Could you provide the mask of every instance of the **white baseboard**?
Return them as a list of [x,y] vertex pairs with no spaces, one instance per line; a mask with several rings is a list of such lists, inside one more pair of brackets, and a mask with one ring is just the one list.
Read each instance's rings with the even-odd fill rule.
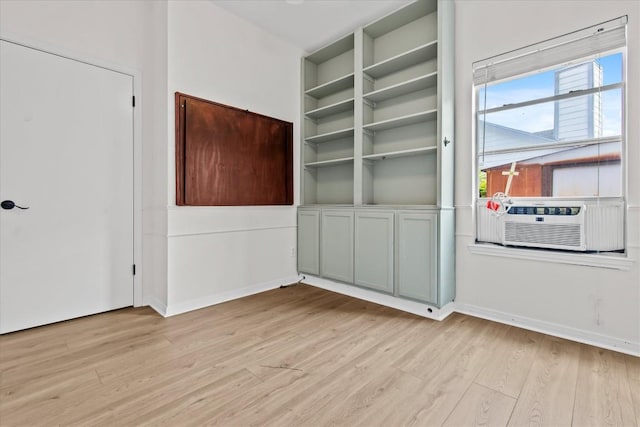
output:
[[299,282],[299,276],[291,276],[268,282],[210,295],[203,297],[174,304],[169,304],[166,308],[164,314],[154,307],[153,308],[165,317],[168,317],[187,312],[210,306],[262,292],[278,288],[283,285]]
[[436,320],[443,320],[454,311],[454,304],[450,303],[440,308],[423,303],[403,299],[357,287],[314,276],[303,274],[302,282],[306,284],[338,293],[375,303],[407,312],[420,316]]
[[167,308],[165,304],[159,301],[154,297],[150,297],[152,298],[148,298],[146,302],[148,306],[149,306],[159,314],[163,316],[164,317],[166,317],[166,314]]
[[640,356],[640,342],[632,342],[595,333],[552,323],[506,313],[466,304],[455,303],[455,311],[464,314],[537,332],[582,343],[635,356]]

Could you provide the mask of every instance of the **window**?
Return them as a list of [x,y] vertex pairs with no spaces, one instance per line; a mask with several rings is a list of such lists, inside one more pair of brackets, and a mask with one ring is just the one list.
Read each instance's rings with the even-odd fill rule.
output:
[[[624,142],[626,16],[476,63],[473,70],[476,103],[476,156],[478,176],[478,240],[514,244],[523,239],[521,246],[590,251],[610,250],[619,251],[624,249],[624,217],[625,173]],[[517,237],[514,242],[510,222],[527,222],[526,218],[511,211],[511,207],[548,207],[547,212],[569,212],[573,207],[583,212],[585,218],[578,221],[581,234],[589,233],[588,221],[599,221],[597,211],[605,206],[617,211],[620,239],[613,245],[590,245],[598,236],[585,235],[578,246],[549,243],[546,236],[557,234],[558,227],[553,229],[548,226],[570,220],[534,215],[529,220],[537,222],[526,226],[527,237]],[[607,227],[604,212],[596,228]],[[491,211],[494,217],[506,217],[490,221],[483,209]]]

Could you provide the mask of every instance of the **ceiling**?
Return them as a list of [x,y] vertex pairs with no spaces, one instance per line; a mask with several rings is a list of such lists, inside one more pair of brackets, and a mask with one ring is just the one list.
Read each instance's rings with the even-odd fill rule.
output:
[[211,0],[216,5],[248,21],[306,51],[311,52],[354,30],[358,27],[368,23],[414,0]]

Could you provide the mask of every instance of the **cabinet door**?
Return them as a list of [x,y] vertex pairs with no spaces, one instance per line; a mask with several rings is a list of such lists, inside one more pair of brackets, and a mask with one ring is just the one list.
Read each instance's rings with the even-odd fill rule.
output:
[[399,296],[437,304],[437,266],[436,262],[437,252],[437,213],[398,213],[398,292]]
[[390,293],[393,293],[393,252],[394,216],[393,212],[356,212],[355,217],[355,284]]
[[298,232],[297,236],[298,254],[298,271],[316,275],[319,275],[319,265],[320,209],[306,210],[298,210]]
[[322,216],[321,239],[321,276],[353,284],[353,211],[331,210],[326,210],[322,209]]

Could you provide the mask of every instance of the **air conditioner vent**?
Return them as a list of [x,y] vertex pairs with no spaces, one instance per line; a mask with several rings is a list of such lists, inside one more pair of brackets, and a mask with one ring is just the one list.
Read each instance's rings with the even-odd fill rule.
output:
[[512,206],[508,214],[503,216],[503,244],[508,245],[575,250],[582,251],[586,250],[584,226],[585,206]]
[[576,250],[582,247],[581,236],[582,226],[579,224],[546,224],[532,223],[530,224],[505,221],[505,240],[512,244],[517,243],[534,246],[547,245],[574,247]]

